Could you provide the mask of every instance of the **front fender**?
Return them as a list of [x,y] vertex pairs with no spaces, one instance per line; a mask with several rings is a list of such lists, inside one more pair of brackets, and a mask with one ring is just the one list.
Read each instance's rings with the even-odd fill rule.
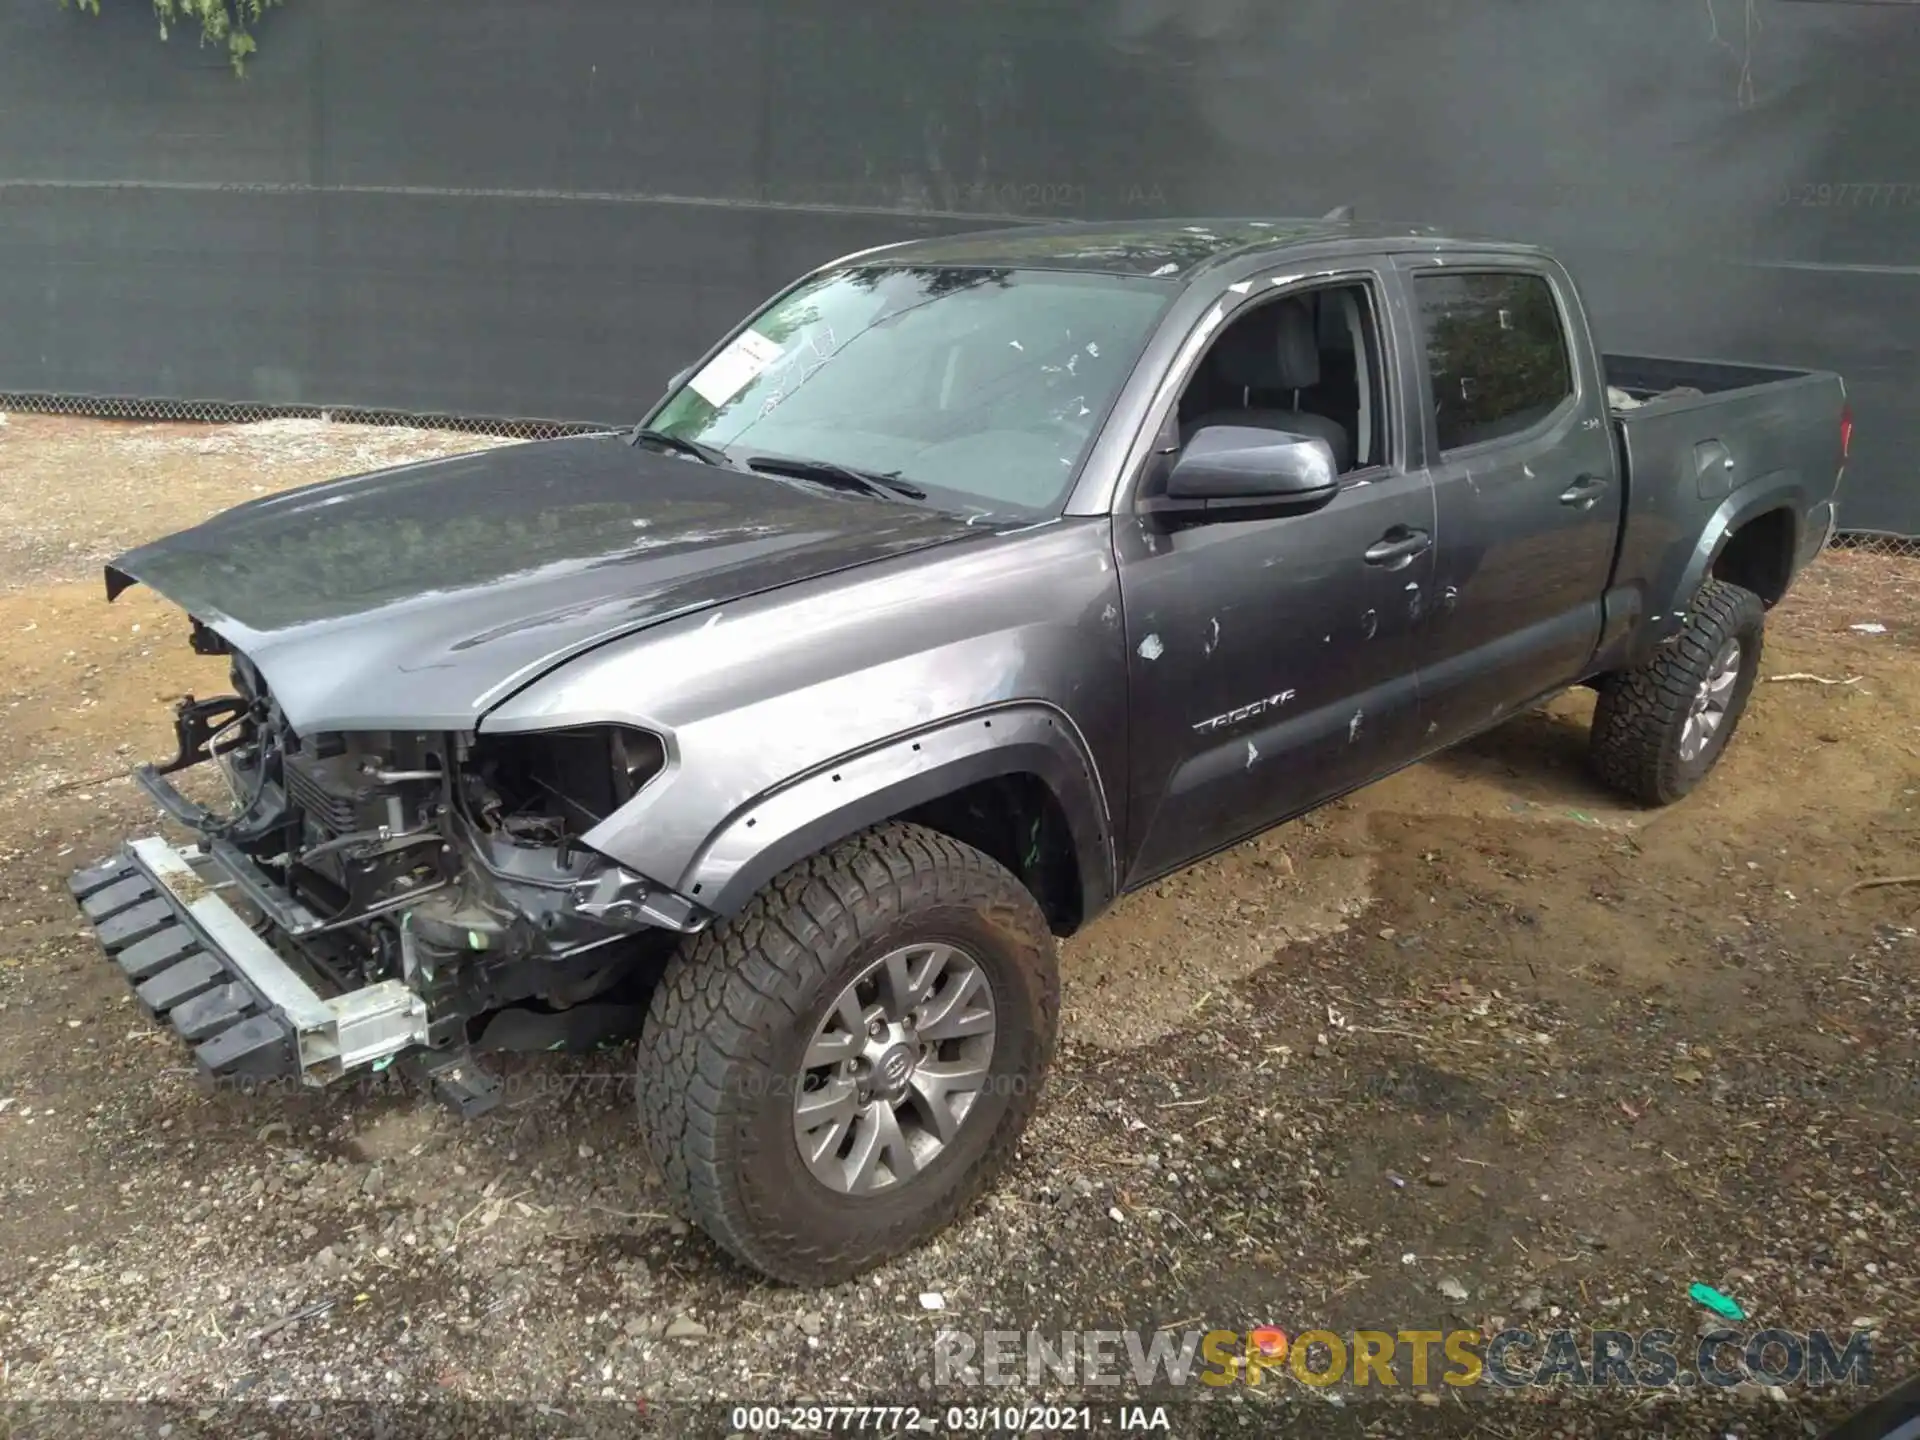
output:
[[870,826],[981,781],[1024,773],[1037,776],[1049,789],[1066,818],[1075,847],[1086,911],[1091,914],[1113,896],[1115,858],[1111,821],[1100,776],[1086,744],[1069,718],[1058,709],[1038,702],[1019,702],[979,711],[845,755],[754,798],[733,814],[698,848],[674,889],[723,916],[737,914],[757,891],[785,868]]
[[[766,591],[604,646],[540,679],[483,717],[479,734],[512,734],[614,722],[661,735],[669,757],[661,773],[580,837],[586,846],[708,908],[737,903],[783,865],[864,825],[981,778],[1023,770],[1046,782],[1073,825],[1082,864],[1101,866],[1125,822],[1125,789],[1102,790],[1098,777],[1125,773],[1128,653],[1108,524],[1099,519],[1047,522]],[[1097,870],[1081,898],[1090,907],[1105,890]]]

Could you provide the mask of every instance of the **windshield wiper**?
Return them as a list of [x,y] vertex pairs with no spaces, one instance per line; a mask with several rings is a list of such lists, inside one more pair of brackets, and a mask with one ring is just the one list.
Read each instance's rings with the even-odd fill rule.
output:
[[835,462],[809,458],[761,455],[750,457],[745,463],[748,468],[815,481],[882,498],[902,497],[916,501],[926,500],[926,492],[900,479],[899,472],[877,472],[862,470]]
[[709,465],[728,467],[731,462],[725,452],[717,447],[638,424],[634,427],[629,436],[629,444],[636,446],[645,441],[673,451],[691,456]]

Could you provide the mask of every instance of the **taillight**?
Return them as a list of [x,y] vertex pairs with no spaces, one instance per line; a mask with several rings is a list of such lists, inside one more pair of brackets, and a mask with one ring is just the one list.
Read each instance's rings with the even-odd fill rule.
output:
[[1843,461],[1849,457],[1851,437],[1853,430],[1853,420],[1850,405],[1843,405],[1840,428]]

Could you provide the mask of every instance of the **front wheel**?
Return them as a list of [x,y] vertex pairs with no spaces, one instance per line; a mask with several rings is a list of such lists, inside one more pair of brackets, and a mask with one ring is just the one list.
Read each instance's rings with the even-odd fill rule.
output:
[[923,827],[890,823],[784,871],[738,916],[689,941],[670,963],[654,994],[641,1043],[639,1096],[650,1148],[673,1197],[729,1254],[776,1279],[802,1285],[836,1284],[910,1248],[947,1226],[1005,1168],[1038,1098],[1057,1032],[1058,982],[1053,938],[1034,898],[1012,874],[981,852]]
[[1643,666],[1603,677],[1591,732],[1591,759],[1599,776],[1615,789],[1648,805],[1668,805],[1688,794],[1717,763],[1740,720],[1758,676],[1764,632],[1765,606],[1756,594],[1725,582],[1710,579],[1701,587],[1680,633]]

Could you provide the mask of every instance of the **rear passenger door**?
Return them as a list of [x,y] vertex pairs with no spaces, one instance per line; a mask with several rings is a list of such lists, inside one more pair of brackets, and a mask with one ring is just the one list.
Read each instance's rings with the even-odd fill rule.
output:
[[1610,574],[1622,503],[1601,379],[1572,284],[1555,264],[1517,255],[1460,255],[1404,257],[1397,266],[1415,328],[1422,383],[1426,454],[1436,502],[1435,601],[1419,677],[1427,746],[1441,746],[1466,737],[1535,699],[1581,679],[1602,634],[1602,596]]

